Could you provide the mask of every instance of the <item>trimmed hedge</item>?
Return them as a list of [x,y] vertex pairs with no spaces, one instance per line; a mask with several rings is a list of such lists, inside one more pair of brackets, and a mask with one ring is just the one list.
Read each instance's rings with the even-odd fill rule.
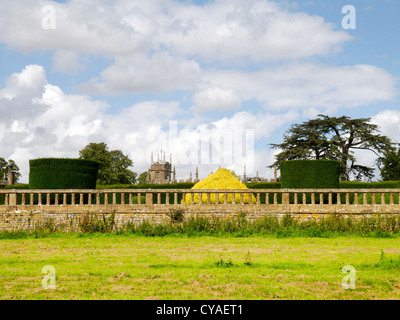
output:
[[280,161],[281,181],[281,188],[302,189],[307,189],[316,188],[320,189],[331,188],[339,188],[340,162],[335,160],[292,160],[288,161]]
[[367,182],[347,181],[341,181],[340,184],[340,188],[347,189],[357,189],[384,188],[391,189],[396,188],[400,188],[400,181],[393,181],[373,182]]
[[125,184],[111,185],[97,185],[96,188],[99,189],[191,189],[194,185],[194,183],[186,182],[184,183],[180,183],[158,184],[146,184],[134,185],[130,184],[124,185]]
[[95,161],[78,159],[62,158],[43,158],[41,159],[34,159],[29,161],[30,166],[29,181],[29,189],[95,189],[98,171],[100,164]]

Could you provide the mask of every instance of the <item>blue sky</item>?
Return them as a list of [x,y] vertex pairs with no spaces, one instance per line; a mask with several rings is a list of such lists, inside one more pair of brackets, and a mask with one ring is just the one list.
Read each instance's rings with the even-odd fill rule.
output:
[[[133,170],[139,173],[149,168],[150,154],[163,150],[172,155],[178,178],[187,178],[198,165],[201,179],[221,165],[242,174],[245,165],[249,174],[273,178],[273,171],[267,168],[273,161],[274,152],[268,144],[281,142],[284,133],[292,124],[305,121],[321,113],[333,116],[367,117],[380,126],[381,132],[395,141],[400,141],[400,118],[398,82],[400,73],[398,1],[359,0],[355,1],[272,1],[265,0],[237,1],[133,1],[53,1],[3,0],[0,5],[0,157],[15,160],[21,169],[22,181],[28,182],[29,159],[43,157],[77,157],[79,150],[91,142],[106,142],[110,150],[120,149],[134,161]],[[356,29],[342,29],[342,7],[352,4],[356,11]],[[359,153],[359,162],[371,166],[375,159],[373,153]],[[215,143],[221,139],[227,142],[222,145]],[[51,22],[55,22],[55,28],[49,28]],[[251,140],[244,144],[245,135]]]

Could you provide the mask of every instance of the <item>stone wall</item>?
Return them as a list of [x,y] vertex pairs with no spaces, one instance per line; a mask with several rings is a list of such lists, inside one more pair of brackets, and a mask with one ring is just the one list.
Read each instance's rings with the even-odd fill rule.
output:
[[[233,190],[153,189],[114,189],[109,190],[0,190],[0,231],[27,230],[43,225],[62,227],[67,231],[78,231],[79,221],[89,216],[101,219],[114,215],[117,230],[128,223],[139,223],[146,221],[157,223],[168,221],[170,210],[183,210],[186,218],[196,215],[211,217],[235,218],[239,213],[245,213],[247,218],[252,220],[271,215],[275,216],[279,219],[287,214],[299,219],[321,218],[333,213],[345,216],[359,216],[376,214],[393,215],[400,214],[400,189],[343,189],[299,190],[276,189]],[[240,193],[241,203],[227,203],[227,193]],[[242,199],[246,193],[256,194],[257,203],[245,204]],[[210,194],[224,194],[223,203],[214,204],[210,203]],[[207,195],[207,202],[194,204],[194,193],[202,193]],[[181,203],[178,199],[178,193],[184,198],[186,194],[191,194],[191,204]],[[265,193],[265,200],[261,201],[260,195]],[[333,195],[337,195],[337,202],[333,201]],[[303,193],[302,198],[298,199],[297,195]],[[310,199],[306,198],[306,193],[310,194]],[[354,201],[350,201],[350,196],[354,196]],[[329,194],[325,200],[323,194]],[[143,202],[139,199],[145,195]],[[137,203],[132,202],[137,197]],[[289,197],[294,194],[293,200]],[[164,192],[164,200],[161,199]]]
[[[0,213],[0,232],[5,231],[31,231],[39,227],[52,227],[65,232],[77,232],[81,231],[79,224],[83,222],[85,218],[90,218],[102,220],[104,218],[109,219],[113,214],[115,223],[113,230],[119,230],[129,223],[139,224],[145,221],[156,224],[170,222],[169,212],[118,212],[106,210],[99,210],[95,212],[86,210],[79,212],[68,212],[68,210],[50,212],[30,211],[19,211],[4,213]],[[210,218],[235,219],[242,211],[225,211],[215,210],[202,213],[194,210],[189,210],[184,212],[184,220],[197,215]],[[275,216],[280,221],[287,213],[252,211],[246,213],[246,219],[253,221],[268,216]],[[288,213],[293,217],[300,220],[319,219],[329,216],[327,213]],[[365,216],[365,214],[351,214],[352,217],[358,217]],[[344,218],[350,216],[349,214],[343,214]]]

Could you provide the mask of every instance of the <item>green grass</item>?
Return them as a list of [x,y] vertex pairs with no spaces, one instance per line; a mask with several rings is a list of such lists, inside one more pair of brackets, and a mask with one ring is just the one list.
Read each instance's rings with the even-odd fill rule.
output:
[[[67,234],[55,233],[42,238],[36,238],[32,235],[21,238],[0,240],[0,299],[184,299],[393,299],[400,299],[400,247],[399,238],[365,238],[357,236],[339,236],[332,238],[303,237],[289,238],[279,238],[271,235],[242,237],[226,236],[196,236],[176,235],[148,237],[129,233],[120,234],[110,233]],[[53,265],[56,271],[56,289],[43,289],[41,269],[47,265]],[[356,289],[342,289],[342,280],[345,275],[340,271],[347,264],[356,268]]]

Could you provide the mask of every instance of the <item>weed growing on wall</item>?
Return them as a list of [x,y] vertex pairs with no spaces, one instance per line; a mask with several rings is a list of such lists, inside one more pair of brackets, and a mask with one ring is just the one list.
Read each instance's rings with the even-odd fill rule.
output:
[[114,213],[107,216],[103,214],[84,213],[78,218],[74,217],[59,224],[54,218],[45,219],[36,223],[31,223],[28,230],[21,230],[5,231],[0,233],[0,238],[10,238],[31,236],[42,237],[59,233],[78,233],[82,234],[99,233],[134,234],[148,236],[164,236],[168,235],[197,236],[205,235],[216,236],[233,236],[237,237],[260,236],[270,236],[282,238],[289,237],[322,237],[327,238],[331,237],[355,235],[356,236],[381,238],[398,236],[400,232],[400,216],[387,216],[376,214],[357,217],[351,216],[346,217],[336,214],[332,214],[324,218],[303,220],[297,219],[289,215],[285,215],[279,220],[277,216],[269,215],[250,221],[244,213],[227,217],[213,215],[207,216],[200,214],[190,216],[183,219],[184,213],[180,211],[172,211],[170,220],[161,223],[157,223],[145,220],[141,222],[129,221],[117,227]]

